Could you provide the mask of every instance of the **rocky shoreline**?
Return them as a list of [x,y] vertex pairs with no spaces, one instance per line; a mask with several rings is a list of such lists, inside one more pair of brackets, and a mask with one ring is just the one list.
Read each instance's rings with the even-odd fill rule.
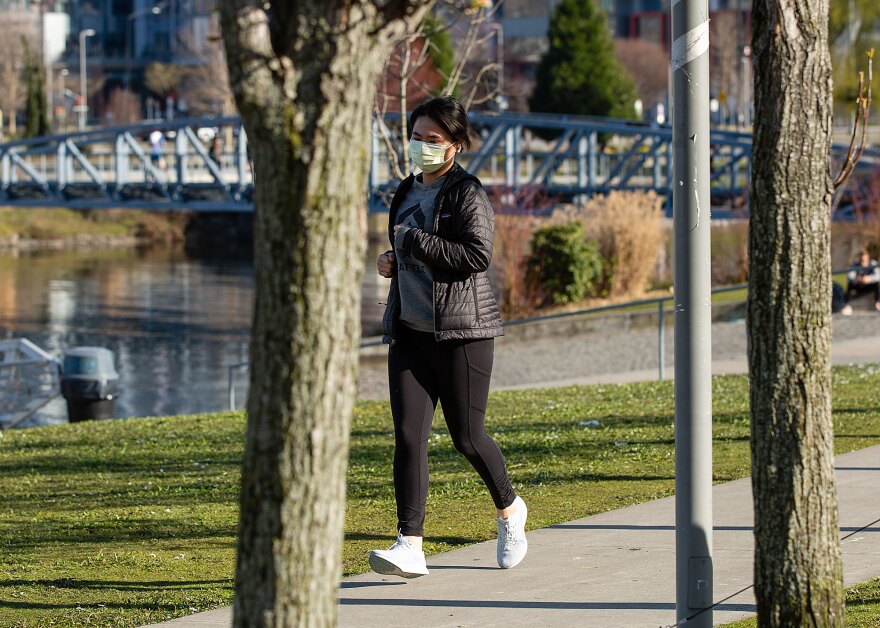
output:
[[60,208],[41,208],[25,209],[0,207],[0,254],[49,250],[96,250],[182,244],[189,250],[197,251],[221,248],[243,250],[251,250],[253,234],[253,214],[212,212],[186,213],[155,212],[118,209],[77,211]]
[[83,250],[142,246],[152,244],[152,240],[130,235],[79,234],[58,238],[39,239],[35,238],[24,238],[17,234],[0,236],[0,252],[5,253],[13,251],[64,250]]

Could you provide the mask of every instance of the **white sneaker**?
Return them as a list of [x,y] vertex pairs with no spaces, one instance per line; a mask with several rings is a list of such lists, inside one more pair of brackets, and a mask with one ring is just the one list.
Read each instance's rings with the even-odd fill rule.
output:
[[497,561],[499,566],[506,569],[511,568],[520,563],[527,553],[528,544],[525,533],[525,527],[527,516],[527,508],[524,502],[520,497],[516,497],[512,505],[517,507],[515,513],[507,519],[497,519],[498,532],[497,551]]
[[848,304],[847,303],[840,311],[841,315],[848,316],[852,315],[853,313],[853,308]]
[[428,574],[424,552],[410,545],[402,534],[398,534],[396,542],[387,550],[372,550],[369,555],[369,562],[372,569],[377,573],[384,575],[396,575],[405,578],[416,578]]

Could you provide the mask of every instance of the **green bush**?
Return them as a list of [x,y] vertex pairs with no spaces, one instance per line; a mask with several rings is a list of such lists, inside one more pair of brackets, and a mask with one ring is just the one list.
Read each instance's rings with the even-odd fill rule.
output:
[[584,238],[583,225],[579,222],[571,222],[566,224],[546,226],[536,230],[532,238],[531,247],[532,252],[527,263],[527,282],[541,293],[545,302],[551,302],[558,305],[579,301],[592,292],[602,272],[602,260],[597,244]]

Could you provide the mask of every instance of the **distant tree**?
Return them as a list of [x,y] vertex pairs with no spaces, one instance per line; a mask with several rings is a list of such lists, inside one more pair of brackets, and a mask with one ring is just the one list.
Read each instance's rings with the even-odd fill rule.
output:
[[743,90],[743,76],[741,51],[738,47],[738,22],[742,17],[736,12],[719,12],[710,22],[710,89],[713,97],[717,97],[726,118],[732,113],[743,114],[741,108],[745,106]]
[[22,36],[21,40],[24,51],[25,62],[24,75],[26,97],[25,108],[26,117],[25,132],[25,137],[34,137],[48,134],[47,104],[45,90],[45,73],[38,54],[30,47],[26,38]]
[[856,69],[863,59],[863,52],[871,48],[880,48],[880,3],[875,0],[830,0],[828,25],[834,75],[835,102],[849,108],[856,101],[858,88],[858,75]]
[[549,28],[549,48],[538,65],[535,87],[530,100],[530,109],[535,112],[607,116],[619,118],[633,118],[635,114],[634,104],[638,97],[634,81],[627,71],[615,58],[613,41],[606,13],[592,0],[561,0],[554,11]]
[[660,43],[639,39],[617,39],[615,43],[616,57],[632,76],[635,82],[639,96],[646,109],[660,103],[664,102],[668,94],[668,72],[669,56]]
[[13,36],[8,37],[0,37],[0,137],[3,137],[3,120],[7,121],[9,134],[14,136],[17,132],[16,122],[17,114],[23,104],[25,91],[22,79],[25,62],[25,53],[22,40]]
[[183,35],[178,41],[178,49],[184,51],[191,62],[179,68],[175,90],[181,100],[185,101],[189,112],[195,116],[227,116],[236,114],[235,104],[229,84],[227,65],[218,23],[215,30],[209,30],[207,38],[199,40]]
[[168,96],[176,92],[177,87],[180,81],[182,70],[180,66],[155,62],[146,67],[144,82],[146,88],[164,100]]
[[141,116],[141,106],[140,101],[136,94],[130,91],[119,88],[114,88],[109,95],[105,116],[108,124],[130,124],[138,122]]

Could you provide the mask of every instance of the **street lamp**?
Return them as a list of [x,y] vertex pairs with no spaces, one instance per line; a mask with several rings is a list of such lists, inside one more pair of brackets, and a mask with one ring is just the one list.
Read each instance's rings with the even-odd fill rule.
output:
[[[66,132],[67,124],[67,118],[66,111],[67,113],[66,94],[66,78],[69,74],[69,70],[66,68],[62,68],[59,72],[59,91],[58,102],[63,108],[63,115],[61,117],[61,125],[62,132]],[[53,116],[57,119],[58,116],[54,116],[57,112],[57,107],[53,107]]]
[[80,91],[79,122],[79,130],[84,130],[86,123],[86,114],[88,110],[87,97],[87,79],[86,56],[86,43],[85,41],[87,37],[95,36],[96,33],[94,29],[86,29],[79,32],[80,64]]
[[502,22],[489,22],[488,27],[496,34],[496,50],[498,62],[497,94],[495,100],[500,106],[503,102],[505,110],[507,108],[506,101],[504,94],[504,31]]
[[133,21],[138,17],[149,14],[154,15],[159,15],[165,7],[166,2],[161,2],[152,7],[133,12],[127,16],[126,66],[126,90],[131,91],[131,59],[132,61],[134,43],[133,40]]

